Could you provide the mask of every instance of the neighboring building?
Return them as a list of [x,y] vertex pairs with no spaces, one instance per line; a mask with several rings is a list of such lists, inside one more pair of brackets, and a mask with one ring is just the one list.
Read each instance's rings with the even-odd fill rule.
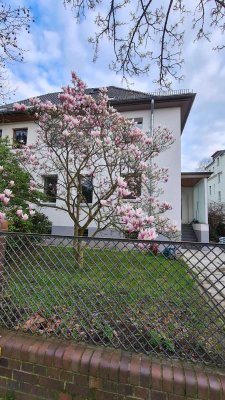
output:
[[219,202],[225,203],[225,150],[220,150],[215,152],[212,156],[212,162],[206,166],[206,171],[211,172],[211,176],[208,180],[208,197],[209,203],[215,202],[217,203],[221,203]]
[[[154,126],[162,125],[172,131],[175,141],[171,147],[166,151],[160,154],[156,161],[158,165],[169,169],[169,178],[167,183],[163,185],[164,193],[161,198],[171,203],[173,208],[167,215],[171,220],[176,221],[179,231],[181,231],[181,209],[182,207],[182,216],[185,220],[184,223],[191,223],[193,219],[197,219],[202,223],[207,225],[207,210],[203,210],[197,214],[188,211],[188,218],[184,217],[187,213],[184,209],[190,206],[187,203],[187,182],[197,186],[197,192],[193,188],[193,199],[196,199],[196,192],[204,201],[198,201],[198,207],[205,207],[207,194],[205,190],[206,185],[205,181],[206,177],[196,177],[193,182],[192,175],[191,176],[192,181],[188,180],[187,176],[182,175],[182,186],[181,183],[181,136],[196,94],[186,91],[171,92],[168,94],[150,94],[109,86],[108,93],[110,104],[126,117],[134,119],[139,126],[145,130],[150,130],[152,121],[154,121]],[[36,137],[36,125],[32,118],[32,116],[13,110],[13,105],[9,104],[0,108],[0,129],[3,137],[9,136],[12,145],[22,141],[25,145],[33,143]],[[43,207],[43,210],[52,222],[53,226],[52,233],[58,234],[73,235],[73,230],[72,221],[67,214],[52,208]],[[49,197],[51,203],[55,203],[54,194],[57,183],[57,170],[55,176],[45,177],[43,181],[43,188]],[[39,97],[42,101],[49,100],[54,103],[58,103],[58,93],[51,93]],[[95,89],[88,89],[85,91],[95,97],[98,92],[97,88]],[[104,231],[101,235],[110,236],[116,234],[111,231]],[[91,234],[95,228],[94,226],[89,228],[87,234]],[[29,99],[21,102],[29,106]],[[183,201],[181,207],[181,198]],[[195,204],[192,209],[195,210]],[[186,183],[183,185],[184,179]]]

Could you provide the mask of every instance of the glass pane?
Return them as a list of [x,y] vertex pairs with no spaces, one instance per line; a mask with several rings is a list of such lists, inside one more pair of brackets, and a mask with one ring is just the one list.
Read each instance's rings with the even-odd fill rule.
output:
[[88,176],[86,176],[82,178],[82,195],[84,199],[84,201],[88,203],[92,203],[93,195],[93,186],[92,177]]
[[47,196],[48,197],[48,201],[51,202],[55,203],[56,202],[57,190],[57,176],[47,176],[45,177],[44,178],[44,192]]
[[15,129],[14,132],[14,145],[21,146],[26,145],[27,143],[27,129]]

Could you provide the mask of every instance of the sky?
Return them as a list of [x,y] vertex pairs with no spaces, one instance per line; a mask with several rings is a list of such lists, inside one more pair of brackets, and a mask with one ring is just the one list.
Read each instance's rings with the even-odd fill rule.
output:
[[[97,61],[93,63],[93,49],[87,38],[96,30],[93,21],[93,15],[90,15],[78,25],[76,23],[70,8],[63,7],[63,0],[24,0],[23,4],[31,8],[35,21],[31,26],[31,34],[22,33],[20,39],[22,46],[26,49],[24,63],[8,65],[8,74],[11,84],[16,90],[13,101],[19,100],[55,91],[59,91],[62,86],[68,84],[70,80],[70,74],[73,69],[90,87],[100,87],[113,85],[127,87],[121,76],[110,70],[108,66],[113,52],[106,40],[101,45]],[[198,166],[199,161],[206,157],[210,157],[217,150],[225,149],[225,51],[217,52],[211,50],[218,39],[217,31],[212,35],[211,44],[207,40],[193,43],[192,33],[190,29],[183,47],[183,56],[186,60],[183,68],[184,78],[181,82],[174,82],[172,89],[188,89],[198,94],[197,95],[182,135],[182,171],[194,171]],[[131,87],[135,90],[150,92],[158,89],[152,82],[152,75],[132,78],[133,85]],[[11,5],[21,5],[22,0],[10,0]]]

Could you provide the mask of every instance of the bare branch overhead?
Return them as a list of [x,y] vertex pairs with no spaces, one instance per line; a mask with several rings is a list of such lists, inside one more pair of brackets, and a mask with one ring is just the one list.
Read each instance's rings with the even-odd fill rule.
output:
[[[95,35],[89,39],[94,46],[94,61],[98,57],[101,41],[106,37],[113,45],[113,55],[110,67],[117,72],[121,72],[124,78],[126,78],[151,72],[155,66],[158,72],[156,82],[161,87],[170,88],[172,81],[183,79],[182,68],[184,61],[182,54],[183,45],[186,32],[184,26],[192,27],[195,40],[205,39],[210,41],[211,35],[215,29],[219,30],[222,40],[225,29],[225,2],[221,0],[197,0],[190,2],[179,0],[156,1],[152,0],[111,0],[107,2],[100,0],[64,0],[64,4],[70,5],[77,20],[80,21],[91,12],[97,28]],[[214,49],[219,50],[223,49],[225,44],[219,42]]]

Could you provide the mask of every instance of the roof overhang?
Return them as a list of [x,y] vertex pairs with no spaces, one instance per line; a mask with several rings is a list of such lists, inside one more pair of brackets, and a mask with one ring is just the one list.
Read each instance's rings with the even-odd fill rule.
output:
[[[137,99],[115,100],[113,99],[109,101],[110,105],[116,108],[119,112],[126,111],[145,110],[143,109],[151,110],[151,100],[154,100],[154,109],[170,108],[179,107],[181,110],[181,133],[183,130],[189,114],[196,95],[195,93],[186,93],[188,94],[168,95],[162,95],[158,96],[154,95],[149,95],[149,99],[145,97]],[[35,118],[30,114],[12,110],[2,109],[0,112],[0,123],[20,122],[27,121],[31,121]]]
[[203,179],[207,179],[211,176],[212,172],[208,172],[204,171],[205,172],[182,172],[181,175],[181,186],[184,187],[193,187],[199,182]]
[[155,109],[179,107],[181,110],[181,134],[184,128],[195,98],[196,94],[194,93],[189,93],[187,94],[178,95],[158,96],[153,96],[149,98],[149,100],[145,98],[136,100],[117,101],[115,100],[110,101],[110,104],[115,107],[119,111],[131,111],[147,109],[150,110],[151,108],[151,100],[154,99],[154,107]]
[[0,111],[0,123],[6,123],[21,122],[30,121],[34,121],[34,116],[31,114],[26,113],[17,111],[9,111],[6,113],[1,113]]

